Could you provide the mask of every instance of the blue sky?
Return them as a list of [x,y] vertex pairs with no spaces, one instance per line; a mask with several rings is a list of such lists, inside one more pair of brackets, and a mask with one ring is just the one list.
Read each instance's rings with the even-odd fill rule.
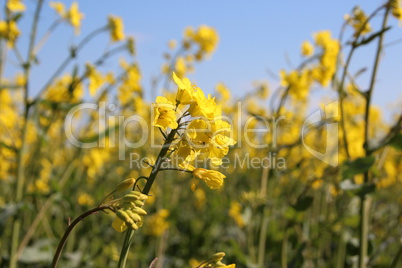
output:
[[[331,30],[337,37],[343,20],[343,15],[351,11],[354,5],[360,5],[368,14],[383,2],[378,0],[352,1],[343,0],[331,1],[319,1],[315,0],[295,1],[170,1],[86,0],[77,2],[85,17],[80,36],[76,37],[71,27],[65,24],[52,36],[39,56],[41,63],[33,73],[33,93],[39,88],[64,58],[69,45],[75,43],[92,30],[105,24],[108,14],[120,15],[124,20],[126,33],[134,36],[137,42],[137,58],[141,67],[144,89],[149,89],[151,77],[158,73],[163,62],[162,55],[167,49],[167,42],[171,39],[181,40],[183,28],[190,25],[195,27],[204,24],[215,27],[219,33],[220,42],[217,50],[210,59],[197,65],[195,73],[188,76],[193,80],[206,92],[212,92],[216,82],[224,82],[238,97],[252,89],[252,81],[268,80],[273,90],[278,82],[267,74],[268,68],[277,74],[281,68],[289,69],[286,56],[297,66],[301,58],[299,53],[302,40],[312,40],[312,33],[322,30]],[[402,90],[402,42],[388,47],[381,63],[380,70],[374,96],[374,103],[386,109],[390,109],[390,104],[398,100],[401,104]],[[103,52],[108,42],[108,35],[97,37],[79,57],[83,62],[96,59],[99,54]],[[354,70],[371,66],[373,61],[373,47],[367,47],[357,54],[352,66]],[[47,0],[40,25],[41,34],[56,17],[54,11],[49,8]],[[20,27],[26,33],[33,17],[34,0],[25,0],[28,8]],[[402,38],[402,28],[398,28],[397,22],[392,18],[391,23],[393,28],[386,38],[385,43]],[[328,95],[333,99],[334,95],[327,89],[316,89],[313,93],[317,98]],[[116,69],[117,60],[107,62],[105,69]],[[27,35],[19,41],[19,46],[23,49],[26,45]],[[364,88],[367,84],[367,75],[360,79]],[[72,1],[63,1],[68,7]],[[380,22],[378,17],[374,23]]]

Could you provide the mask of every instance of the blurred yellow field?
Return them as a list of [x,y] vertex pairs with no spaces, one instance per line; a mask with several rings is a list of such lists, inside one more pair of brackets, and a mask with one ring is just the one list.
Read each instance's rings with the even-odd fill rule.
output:
[[[402,267],[402,196],[402,120],[400,80],[382,82],[387,76],[380,68],[390,69],[399,59],[401,43],[402,2],[397,0],[382,1],[373,9],[349,6],[350,12],[339,19],[340,33],[325,29],[314,31],[292,47],[298,52],[289,55],[287,67],[268,72],[267,77],[246,86],[239,84],[241,77],[233,75],[237,90],[231,89],[231,81],[214,81],[213,89],[208,86],[213,79],[194,75],[202,65],[217,71],[221,65],[213,66],[219,45],[233,28],[220,29],[206,23],[171,30],[182,33],[180,39],[170,39],[161,51],[137,49],[143,39],[162,40],[154,36],[135,33],[137,25],[126,24],[119,14],[102,17],[96,15],[86,28],[82,6],[99,4],[99,14],[105,11],[104,3],[7,0],[2,2],[0,22],[0,268],[81,267],[228,267],[269,268],[304,267]],[[152,76],[141,70],[156,54],[160,55],[159,66]],[[379,105],[379,94],[396,102],[395,107]],[[253,66],[243,66],[245,78],[253,70]],[[296,24],[287,34],[298,36]],[[258,46],[249,46],[251,58],[254,54]],[[238,54],[239,66],[246,55]],[[62,37],[72,36],[66,45]]]

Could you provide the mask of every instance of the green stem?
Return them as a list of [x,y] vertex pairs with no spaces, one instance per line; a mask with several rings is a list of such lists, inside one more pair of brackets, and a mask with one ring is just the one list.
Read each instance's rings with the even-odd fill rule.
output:
[[288,234],[288,230],[285,230],[284,236],[282,242],[281,259],[281,267],[283,268],[287,268],[287,250]]
[[[165,156],[167,155],[170,146],[178,130],[173,129],[169,134],[166,139],[158,156],[155,164],[152,169],[151,173],[147,180],[147,182],[143,190],[143,194],[149,194],[151,188],[159,171],[161,170],[161,166]],[[118,264],[118,268],[123,268],[125,267],[129,251],[131,244],[132,238],[134,234],[134,230],[130,228],[127,231],[123,244]],[[180,118],[177,122],[180,123]]]
[[[23,157],[26,145],[27,125],[29,110],[29,105],[28,101],[29,93],[29,74],[32,56],[33,45],[35,41],[41,8],[42,8],[43,0],[39,0],[37,4],[33,21],[30,38],[28,52],[27,61],[24,66],[24,70],[25,82],[23,100],[24,98],[24,118],[21,133],[21,146],[18,151],[17,158],[17,173],[15,195],[15,203],[17,204],[21,202],[23,198],[24,190],[25,174]],[[20,238],[21,220],[17,215],[13,220],[12,229],[10,251],[10,268],[17,268],[17,252],[19,240]]]
[[397,253],[390,266],[390,268],[396,268],[399,260],[402,255],[402,245],[401,245]]
[[79,216],[69,225],[60,241],[53,259],[52,263],[51,268],[56,268],[61,255],[61,253],[67,241],[69,235],[76,225],[82,220],[94,213],[108,209],[111,209],[107,206],[101,206],[92,209],[85,212]]
[[[382,26],[381,30],[383,31],[380,35],[378,40],[378,44],[375,57],[370,83],[369,89],[366,93],[366,101],[364,121],[365,121],[364,132],[364,147],[366,156],[370,155],[370,150],[368,145],[369,141],[370,110],[371,100],[377,74],[379,62],[383,47],[384,31],[386,28],[389,13],[390,9],[390,5],[387,5],[386,11],[383,19]],[[359,240],[360,249],[359,260],[359,268],[363,268],[367,267],[367,262],[368,236],[369,222],[370,216],[369,216],[371,201],[371,197],[364,194],[359,198],[361,199],[360,206],[360,220],[359,231],[360,235]],[[364,172],[364,183],[368,183],[369,179],[369,171]]]

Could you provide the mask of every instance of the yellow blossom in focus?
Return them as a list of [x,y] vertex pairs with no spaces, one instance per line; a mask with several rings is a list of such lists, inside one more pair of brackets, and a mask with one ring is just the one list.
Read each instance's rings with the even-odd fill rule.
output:
[[172,102],[168,101],[165,97],[159,96],[156,99],[156,103],[153,103],[155,117],[153,123],[154,126],[159,127],[165,130],[169,127],[173,129],[177,128],[178,127],[178,123],[176,121],[176,116],[175,107]]
[[20,12],[25,11],[26,7],[25,6],[21,1],[22,0],[8,0],[6,5],[9,10],[13,12]]
[[116,16],[109,16],[108,19],[108,26],[110,30],[110,32],[111,40],[114,42],[120,41],[124,39],[125,37],[124,30],[124,26],[123,22],[121,18]]
[[313,45],[309,42],[308,41],[304,41],[302,44],[301,49],[301,54],[304,56],[310,56],[314,53],[314,49]]
[[212,189],[220,189],[223,185],[223,179],[227,177],[226,176],[219,172],[214,170],[209,170],[201,168],[197,168],[193,171],[193,175],[197,178],[204,181],[207,185],[209,187]]
[[175,83],[176,83],[178,87],[178,91],[176,97],[176,102],[177,102],[184,105],[191,104],[193,100],[193,87],[190,80],[187,78],[179,79],[175,72],[173,72],[173,79]]

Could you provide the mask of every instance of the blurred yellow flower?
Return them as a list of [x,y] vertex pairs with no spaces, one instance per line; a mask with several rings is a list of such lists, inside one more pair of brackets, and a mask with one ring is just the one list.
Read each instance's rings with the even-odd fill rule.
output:
[[173,49],[172,50],[176,48],[177,44],[177,41],[173,39],[169,41],[168,44],[169,49]]
[[89,82],[88,88],[91,96],[95,96],[96,92],[103,84],[105,80],[101,73],[96,70],[95,66],[94,66],[91,64],[87,63],[86,65],[87,71],[87,75]]
[[121,18],[116,16],[109,16],[108,19],[108,26],[110,30],[110,34],[112,42],[115,42],[123,40],[125,37],[124,30],[124,26],[123,22]]
[[79,205],[84,206],[92,206],[94,204],[94,200],[93,199],[89,194],[85,193],[80,193],[78,196],[77,201]]
[[13,12],[20,12],[25,11],[26,7],[25,6],[21,1],[22,0],[8,0],[6,5],[9,10]]
[[302,44],[301,49],[301,54],[304,56],[310,56],[314,53],[314,49],[313,45],[309,42],[308,41],[304,41]]
[[241,205],[240,203],[236,201],[232,201],[230,207],[229,211],[229,215],[236,223],[240,228],[243,228],[245,225],[245,223],[241,214]]
[[390,2],[391,12],[393,16],[399,20],[402,20],[402,5],[400,0],[391,0]]
[[5,21],[0,21],[0,38],[7,40],[7,43],[8,47],[13,48],[15,44],[16,40],[20,35],[20,31],[18,27],[16,22],[13,20],[7,22]]
[[165,209],[160,209],[159,211],[154,214],[147,217],[146,220],[146,227],[145,232],[150,235],[158,237],[162,235],[170,226],[170,224],[167,220],[170,214],[169,210]]
[[79,12],[78,4],[77,2],[73,2],[70,7],[70,9],[66,11],[65,8],[64,4],[61,2],[50,2],[50,7],[51,7],[58,13],[61,18],[65,20],[72,25],[75,30],[75,34],[79,34],[81,25],[81,21],[84,17],[84,14]]

